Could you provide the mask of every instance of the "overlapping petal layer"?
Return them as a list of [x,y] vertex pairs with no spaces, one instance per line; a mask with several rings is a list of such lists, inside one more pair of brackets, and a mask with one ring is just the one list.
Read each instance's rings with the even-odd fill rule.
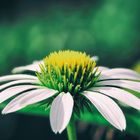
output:
[[3,110],[2,113],[5,114],[14,112],[19,110],[27,106],[28,105],[29,105],[39,102],[48,98],[56,94],[57,92],[57,91],[49,89],[44,88],[42,89],[38,89],[26,92],[18,96],[9,103],[6,106]]

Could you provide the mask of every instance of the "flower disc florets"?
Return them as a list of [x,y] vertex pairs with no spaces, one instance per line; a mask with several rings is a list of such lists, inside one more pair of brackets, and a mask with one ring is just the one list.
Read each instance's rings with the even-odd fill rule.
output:
[[74,51],[58,51],[60,52],[56,52],[52,53],[44,59],[44,64],[42,65],[40,65],[41,70],[40,74],[38,71],[37,74],[37,75],[42,84],[47,87],[50,88],[57,90],[61,92],[69,92],[74,95],[94,85],[98,78],[98,76],[96,73],[96,69],[93,73],[93,71],[96,65],[95,61],[89,56],[85,53]]

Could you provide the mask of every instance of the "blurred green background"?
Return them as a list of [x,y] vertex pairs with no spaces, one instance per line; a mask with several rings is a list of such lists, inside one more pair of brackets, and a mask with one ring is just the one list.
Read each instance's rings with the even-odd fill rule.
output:
[[[99,56],[99,60],[98,65],[102,65],[110,67],[121,67],[134,68],[138,71],[140,71],[140,17],[139,19],[140,11],[140,0],[115,0],[117,1],[109,0],[55,0],[12,0],[0,0],[0,75],[4,75],[10,73],[11,69],[17,66],[29,64],[34,60],[40,60],[53,51],[68,49],[83,51],[91,55],[95,55]],[[49,140],[56,139],[67,140],[66,133],[65,131],[62,135],[54,135],[51,130],[48,118],[42,117],[19,114],[12,114],[4,116],[0,116],[0,140],[26,140],[30,139],[37,140]],[[127,131],[122,133],[111,128],[95,125],[95,123],[91,124],[78,122],[77,124],[78,138],[81,140],[89,139],[90,140],[96,139],[97,140],[121,140],[128,139],[139,140],[140,138],[139,132],[140,130],[140,113],[134,111],[135,120],[133,117],[132,121],[135,125],[129,123],[128,127],[132,127],[131,131]],[[128,120],[131,118],[129,115]]]

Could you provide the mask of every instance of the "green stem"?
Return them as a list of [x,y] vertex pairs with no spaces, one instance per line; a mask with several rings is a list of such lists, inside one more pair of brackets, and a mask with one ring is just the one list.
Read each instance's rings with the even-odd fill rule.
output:
[[72,118],[67,127],[67,130],[68,140],[77,140],[76,133],[75,123],[74,118]]

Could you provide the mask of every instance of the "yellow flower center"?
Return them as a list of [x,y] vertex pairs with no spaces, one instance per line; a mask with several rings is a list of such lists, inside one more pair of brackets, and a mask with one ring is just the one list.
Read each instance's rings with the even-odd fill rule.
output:
[[88,66],[89,64],[94,66],[96,65],[95,61],[94,61],[90,58],[91,57],[85,54],[87,53],[84,53],[76,51],[58,51],[60,52],[56,52],[52,53],[44,59],[44,63],[47,65],[57,66],[62,69],[63,66],[66,65],[68,66],[66,67],[73,68],[76,66],[82,66],[83,68]]

